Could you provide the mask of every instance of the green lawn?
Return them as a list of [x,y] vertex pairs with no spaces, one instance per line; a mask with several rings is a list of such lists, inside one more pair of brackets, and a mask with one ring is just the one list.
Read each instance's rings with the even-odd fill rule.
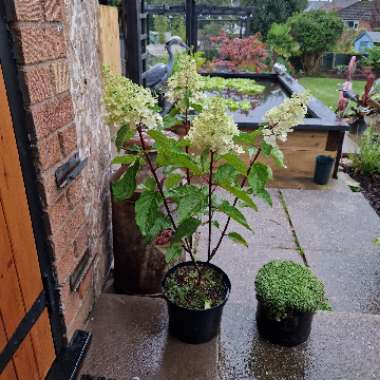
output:
[[[299,79],[300,84],[307,89],[317,98],[328,106],[335,111],[337,105],[338,99],[338,92],[344,81],[343,79],[338,79],[319,77],[305,77]],[[355,80],[353,83],[353,91],[359,94],[362,94],[364,89],[365,81],[361,81]]]

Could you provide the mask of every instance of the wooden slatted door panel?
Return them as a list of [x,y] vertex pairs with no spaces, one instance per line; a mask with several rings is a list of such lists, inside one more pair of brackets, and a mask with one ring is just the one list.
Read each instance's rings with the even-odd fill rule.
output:
[[[43,291],[43,287],[32,226],[16,143],[2,71],[0,65],[0,253],[0,348],[1,352],[16,330],[20,323]],[[1,380],[15,379],[20,380],[26,379],[31,380],[44,378],[55,357],[50,324],[46,307],[45,309],[18,348],[11,361],[1,375]]]

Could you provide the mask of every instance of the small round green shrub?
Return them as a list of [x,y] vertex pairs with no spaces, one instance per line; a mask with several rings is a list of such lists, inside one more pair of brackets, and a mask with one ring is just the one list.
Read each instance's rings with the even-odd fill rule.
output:
[[258,272],[255,283],[257,298],[269,313],[269,317],[277,320],[281,320],[293,312],[314,312],[318,310],[331,310],[331,307],[326,299],[324,285],[307,267],[289,260],[274,260],[264,265]]

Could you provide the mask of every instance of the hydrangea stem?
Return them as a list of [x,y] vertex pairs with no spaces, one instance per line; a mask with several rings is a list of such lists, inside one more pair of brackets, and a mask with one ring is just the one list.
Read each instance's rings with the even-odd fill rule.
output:
[[[217,244],[209,257],[208,262],[210,262],[217,252],[223,240],[230,223],[231,219],[229,216],[222,231],[222,232]],[[261,148],[258,148],[257,152],[256,153],[252,159],[248,168],[246,176],[245,175],[243,179],[240,186],[242,188],[245,186],[247,179],[251,171],[254,164],[257,160],[261,152]],[[236,196],[233,203],[233,206],[236,206],[238,199]]]
[[[160,182],[148,152],[143,135],[141,126],[138,126],[137,129],[139,135],[141,146],[143,150],[145,158],[148,164],[155,181],[160,194],[163,200],[164,206],[173,228],[176,232],[177,227],[172,214],[170,210],[168,202],[165,196],[161,182]],[[188,252],[195,266],[197,267],[197,263],[187,240],[185,242],[182,246],[186,252]]]
[[208,262],[209,262],[211,258],[211,254],[212,226],[212,187],[213,173],[213,169],[214,153],[211,149],[210,152],[210,166],[209,170],[208,193],[208,218],[209,216],[208,225]]

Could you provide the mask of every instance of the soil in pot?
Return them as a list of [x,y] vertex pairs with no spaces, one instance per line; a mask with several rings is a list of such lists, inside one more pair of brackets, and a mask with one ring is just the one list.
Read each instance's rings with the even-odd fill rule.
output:
[[310,334],[312,325],[312,321],[314,313],[298,312],[289,312],[287,316],[280,320],[273,319],[270,315],[270,313],[259,300],[256,315],[257,326],[260,336],[272,343],[290,347],[298,345],[305,342],[308,338]]
[[195,344],[204,343],[215,337],[219,331],[223,308],[228,298],[231,286],[230,282],[226,274],[219,268],[212,264],[198,262],[199,271],[192,262],[187,262],[179,264],[171,269],[167,274],[163,282],[164,295],[168,303],[169,321],[169,330],[172,335],[184,342]]

